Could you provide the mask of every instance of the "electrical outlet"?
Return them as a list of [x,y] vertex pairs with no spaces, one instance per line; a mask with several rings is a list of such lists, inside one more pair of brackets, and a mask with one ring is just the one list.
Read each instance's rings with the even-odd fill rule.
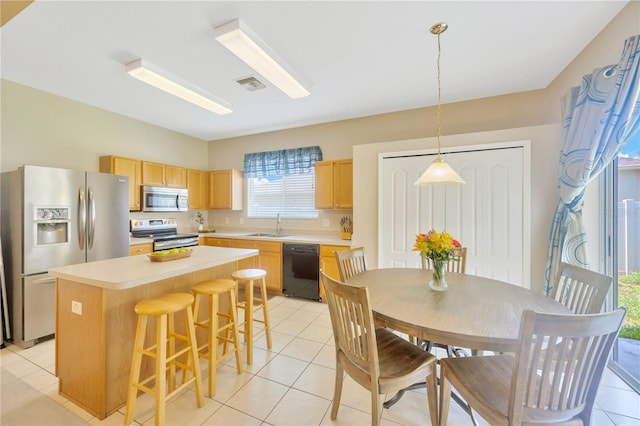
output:
[[241,224],[244,224],[244,219],[242,216],[239,220],[240,225]]
[[224,223],[228,225],[229,223],[229,217],[225,217],[224,219]]
[[71,309],[72,313],[74,313],[78,315],[82,315],[82,304],[81,302],[73,301],[71,303]]
[[330,220],[328,219],[322,219],[322,227],[329,227],[330,225]]

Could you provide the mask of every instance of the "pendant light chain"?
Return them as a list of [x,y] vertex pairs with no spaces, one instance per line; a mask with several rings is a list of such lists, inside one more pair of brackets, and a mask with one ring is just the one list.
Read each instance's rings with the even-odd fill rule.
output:
[[437,37],[438,54],[437,57],[437,136],[438,154],[438,158],[440,158],[441,148],[440,140],[441,132],[441,123],[442,125],[441,116],[441,81],[440,58],[441,53],[440,40],[440,32],[438,32]]

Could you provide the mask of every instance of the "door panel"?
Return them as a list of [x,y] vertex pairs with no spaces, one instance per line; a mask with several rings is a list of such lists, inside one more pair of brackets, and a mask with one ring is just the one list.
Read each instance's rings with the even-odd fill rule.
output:
[[[89,229],[87,233],[87,261],[93,261],[128,256],[129,252],[129,227],[128,223],[129,217],[129,179],[125,176],[100,173],[87,173],[87,185],[88,203],[93,202],[93,214],[90,207],[87,213]],[[93,240],[89,241],[91,231],[90,227],[92,215],[94,217]]]
[[23,278],[24,291],[23,304],[23,328],[24,326],[22,340],[29,341],[55,333],[55,287],[56,283],[55,278],[47,274],[41,274]]
[[381,234],[380,248],[381,254],[379,264],[383,267],[421,267],[419,255],[412,250],[416,234],[427,231],[433,228],[439,231],[446,230],[468,248],[467,273],[498,279],[521,286],[529,287],[529,278],[525,278],[523,222],[524,192],[524,147],[502,149],[452,153],[447,154],[446,161],[460,173],[467,183],[463,185],[429,185],[417,187],[412,184],[433,160],[435,155],[391,157],[382,159],[382,197],[379,215]]
[[[70,264],[82,263],[86,261],[85,252],[79,242],[80,233],[79,220],[81,209],[79,202],[80,192],[84,191],[85,181],[85,172],[72,170],[33,166],[24,166],[24,185],[23,189],[24,197],[23,213],[24,217],[24,274],[28,275],[45,272],[52,267]],[[68,212],[68,222],[55,226],[37,225],[38,218],[37,209],[57,209]],[[48,237],[44,237],[48,230],[59,235]],[[56,228],[63,229],[60,236]]]

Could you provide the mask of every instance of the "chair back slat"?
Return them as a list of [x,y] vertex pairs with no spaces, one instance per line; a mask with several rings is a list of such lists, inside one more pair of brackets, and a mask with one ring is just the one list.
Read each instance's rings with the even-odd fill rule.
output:
[[626,311],[625,307],[616,311],[603,314],[571,315],[546,314],[528,311],[523,315],[523,322],[521,326],[520,345],[516,355],[516,365],[512,381],[513,401],[523,401],[522,405],[516,403],[510,404],[512,419],[516,419],[534,422],[561,422],[577,415],[590,417],[598,386],[611,349],[616,338]]
[[336,348],[353,363],[358,365],[361,369],[374,377],[379,377],[378,366],[377,347],[374,324],[369,303],[368,289],[364,286],[358,287],[349,285],[335,281],[322,272],[321,275],[332,322],[333,331]]
[[[466,266],[467,248],[463,247],[453,251],[449,261],[447,262],[446,267],[447,272],[466,273]],[[431,261],[427,262],[427,261],[423,256],[422,261],[422,269],[433,269]]]
[[340,280],[344,282],[353,276],[360,274],[368,269],[366,254],[363,246],[345,250],[336,250],[335,254],[338,265]]
[[561,303],[568,308],[574,313],[579,314],[589,314],[601,312],[605,297],[612,283],[612,278],[574,265],[570,265],[563,262],[560,266],[558,275],[555,282],[552,295],[553,299]]

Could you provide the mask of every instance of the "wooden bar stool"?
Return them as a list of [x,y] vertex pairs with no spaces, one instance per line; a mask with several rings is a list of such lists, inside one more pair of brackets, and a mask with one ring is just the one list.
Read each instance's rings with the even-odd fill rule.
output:
[[[143,300],[135,305],[135,310],[138,316],[131,371],[128,388],[125,419],[125,425],[129,425],[133,420],[138,389],[155,397],[155,425],[161,425],[165,424],[166,401],[195,381],[197,405],[202,408],[203,404],[202,386],[198,358],[192,307],[194,296],[187,293],[172,293],[155,298]],[[155,343],[148,347],[144,347],[148,317],[155,317],[157,325]],[[155,370],[153,374],[145,379],[140,380],[140,373],[143,356],[147,356],[155,359]],[[184,312],[185,316],[186,335],[179,334],[175,332],[174,313]],[[177,389],[175,379],[176,367],[183,370],[183,382]],[[185,343],[184,347],[176,352],[176,339]],[[154,380],[153,388],[147,385]],[[187,372],[191,372],[192,376],[188,377]],[[167,381],[167,369],[170,375]],[[186,355],[186,363],[182,360]]]
[[[271,335],[271,330],[269,321],[267,299],[266,278],[266,271],[259,269],[242,269],[231,274],[232,278],[238,283],[245,282],[245,301],[237,303],[237,307],[244,310],[244,322],[239,332],[244,333],[244,338],[247,348],[247,364],[251,366],[253,357],[253,340],[255,336],[263,332],[266,334],[267,346],[270,350],[272,346]],[[261,298],[254,298],[253,288],[257,280],[260,286]],[[263,316],[262,320],[254,318],[254,313],[262,309]],[[262,328],[254,332],[253,322],[258,322],[263,324]]]
[[[239,342],[238,322],[236,312],[236,303],[237,283],[229,279],[218,279],[211,281],[205,281],[194,286],[193,291],[195,295],[194,308],[194,323],[196,327],[201,327],[207,330],[206,344],[198,345],[198,355],[208,361],[209,376],[208,381],[208,397],[215,396],[216,366],[234,353],[235,355],[238,374],[242,373],[242,363]],[[229,304],[228,313],[219,313],[219,295],[228,293]],[[199,315],[200,304],[203,298],[209,298],[209,311],[207,316],[200,320]],[[224,342],[222,355],[218,356],[219,342]],[[218,317],[226,318],[226,324],[219,326]],[[229,343],[234,347],[230,350],[226,350]],[[219,334],[224,331],[224,335]]]

